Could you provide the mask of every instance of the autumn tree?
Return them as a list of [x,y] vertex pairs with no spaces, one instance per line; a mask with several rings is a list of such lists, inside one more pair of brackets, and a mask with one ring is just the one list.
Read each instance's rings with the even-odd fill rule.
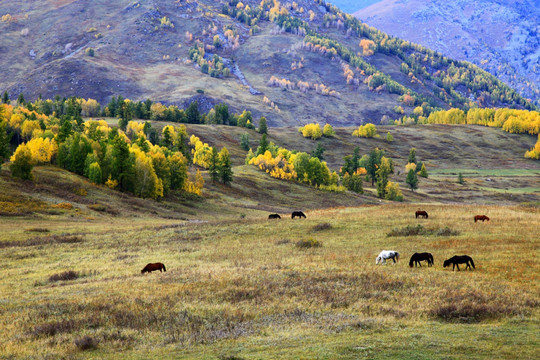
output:
[[233,175],[232,166],[229,153],[226,147],[223,147],[219,154],[219,164],[218,168],[219,178],[221,182],[227,185],[231,183],[233,179]]
[[428,174],[424,163],[422,163],[421,169],[419,173],[417,174],[420,176],[426,178],[428,178]]
[[33,177],[31,173],[34,165],[34,160],[33,162],[31,151],[25,143],[18,146],[15,152],[10,159],[11,163],[10,168],[12,176],[20,178],[24,180],[31,180]]
[[343,178],[342,182],[345,187],[349,190],[358,193],[363,193],[363,179],[362,181],[363,176],[362,174],[354,173],[352,175],[348,173],[346,173]]
[[389,159],[383,156],[380,161],[380,165],[378,167],[376,171],[377,187],[377,193],[380,198],[384,198],[386,193],[386,189],[388,182],[388,178],[391,172],[392,172],[392,168],[391,163]]
[[386,139],[387,142],[389,143],[393,142],[394,139],[390,132],[387,132]]
[[390,200],[397,201],[401,201],[403,200],[403,196],[399,186],[399,184],[389,181],[386,187],[385,195],[385,199]]
[[333,128],[330,124],[325,124],[325,125],[323,128],[323,136],[328,137],[332,137],[336,135],[336,134]]

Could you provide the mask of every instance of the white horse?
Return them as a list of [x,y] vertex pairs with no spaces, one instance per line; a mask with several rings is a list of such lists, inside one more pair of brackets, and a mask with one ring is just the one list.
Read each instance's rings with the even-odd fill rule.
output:
[[399,259],[399,253],[395,251],[389,250],[383,250],[378,256],[376,259],[376,265],[380,263],[382,264],[386,264],[386,259],[392,259],[395,264]]

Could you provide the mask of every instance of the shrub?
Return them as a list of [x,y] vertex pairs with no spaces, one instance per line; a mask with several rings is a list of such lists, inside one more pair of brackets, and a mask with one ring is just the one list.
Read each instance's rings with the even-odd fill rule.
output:
[[356,137],[361,137],[372,138],[376,136],[377,134],[377,130],[375,125],[370,123],[368,124],[359,126],[359,128],[358,129],[353,131],[352,135]]
[[87,350],[92,350],[97,348],[98,341],[95,339],[89,336],[84,336],[84,337],[76,339],[74,341],[75,346],[80,350],[84,351]]
[[87,48],[85,51],[86,55],[92,57],[94,57],[95,53],[95,50],[92,48]]
[[288,239],[282,239],[277,241],[276,240],[275,245],[285,245],[290,243],[292,242]]
[[69,270],[71,271],[67,271],[60,273],[52,275],[49,278],[49,282],[63,281],[74,280],[80,277],[80,273],[73,271]]
[[322,231],[330,229],[334,228],[333,227],[330,223],[321,223],[312,227],[312,231]]
[[69,203],[59,203],[51,206],[54,208],[57,208],[69,210],[73,209],[73,205]]
[[301,240],[296,243],[296,247],[301,248],[315,248],[322,247],[322,242],[312,238],[307,239]]
[[76,327],[76,323],[72,320],[62,320],[62,321],[46,323],[45,324],[37,325],[34,327],[31,333],[36,337],[47,336],[53,336],[59,333],[67,333],[72,332]]
[[418,224],[419,225],[408,225],[402,228],[394,228],[386,235],[390,237],[395,236],[414,236],[423,235],[427,236],[431,235],[438,236],[456,236],[460,234],[460,232],[456,230],[450,229],[449,227],[433,229],[425,229],[422,225]]
[[459,235],[459,231],[448,228],[450,227],[445,227],[445,228],[434,230],[433,234],[437,236],[454,236]]
[[332,137],[336,135],[336,134],[333,128],[330,124],[326,124],[323,128],[323,135],[326,137]]
[[314,140],[318,139],[322,137],[323,133],[319,124],[317,123],[312,123],[299,128],[299,133],[300,131],[305,138],[309,137]]

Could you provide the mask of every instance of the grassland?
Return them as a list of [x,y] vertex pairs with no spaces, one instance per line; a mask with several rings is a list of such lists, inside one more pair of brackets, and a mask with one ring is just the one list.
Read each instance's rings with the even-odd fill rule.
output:
[[[229,148],[233,162],[234,180],[231,187],[211,183],[208,178],[202,198],[171,195],[160,201],[140,199],[90,183],[85,179],[52,166],[35,167],[35,183],[12,179],[5,164],[0,171],[0,249],[3,265],[0,269],[0,359],[117,359],[179,358],[186,359],[383,359],[515,359],[537,359],[538,348],[540,289],[538,256],[540,219],[538,163],[521,158],[533,141],[531,136],[506,134],[496,129],[463,126],[379,127],[381,135],[390,130],[395,140],[390,144],[381,139],[353,139],[350,128],[337,128],[336,138],[321,139],[329,166],[336,170],[357,145],[364,154],[376,146],[384,148],[397,164],[394,178],[403,186],[405,198],[403,205],[379,200],[366,181],[366,195],[328,193],[300,184],[276,180],[252,166],[242,165],[246,153],[238,147],[241,133],[248,132],[254,148],[261,135],[238,127],[189,125],[187,130],[214,146]],[[402,171],[410,147],[417,147],[417,159],[427,163],[430,178],[421,180],[418,192],[406,191]],[[269,139],[290,149],[311,152],[318,143],[301,137],[296,128],[270,128]],[[473,256],[477,270],[456,272],[442,268],[443,260],[459,253]],[[414,252],[432,252],[436,266],[410,269],[407,262]],[[397,265],[375,266],[375,257],[383,249],[400,251],[402,258]],[[159,261],[166,264],[167,273],[139,274],[145,264]],[[386,236],[392,230],[403,234],[420,224],[428,235]],[[308,220],[290,220],[290,210],[304,209]],[[317,241],[323,246],[309,249],[296,246],[298,241]],[[415,219],[413,214],[419,207],[429,212],[429,220]],[[486,214],[492,221],[474,224],[473,215]],[[266,220],[270,211],[285,215],[281,221]],[[464,173],[465,185],[456,184],[456,173]]]
[[[82,219],[70,217],[74,210],[54,216],[3,218],[0,227],[3,261],[0,285],[0,345],[4,358],[119,358],[141,359],[148,358],[328,359],[387,358],[411,359],[512,358],[534,359],[538,353],[540,269],[535,257],[538,251],[540,219],[538,209],[521,207],[422,205],[430,214],[429,220],[414,220],[416,204],[354,207],[307,211],[308,220],[268,221],[260,215],[249,215],[242,219],[184,222],[146,217]],[[386,237],[389,230],[419,224],[431,230],[449,227],[459,233],[453,236]],[[442,260],[456,254],[469,254],[476,262],[476,271],[453,272],[442,268]],[[429,251],[435,256],[435,266],[409,269],[407,259],[415,251]],[[395,249],[403,255],[397,265],[375,266],[375,257],[381,249]],[[168,272],[140,275],[140,270],[147,262],[164,261]],[[79,350],[74,342],[85,336],[93,338],[98,347],[88,351]],[[295,242],[312,238],[322,242],[322,248],[298,249]],[[483,212],[492,218],[491,223],[473,223],[472,215]],[[76,280],[54,280],[67,271],[77,272]]]

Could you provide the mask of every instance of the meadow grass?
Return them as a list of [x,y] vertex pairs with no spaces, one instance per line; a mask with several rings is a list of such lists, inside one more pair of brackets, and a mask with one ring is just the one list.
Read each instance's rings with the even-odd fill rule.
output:
[[[306,211],[307,220],[268,220],[256,214],[242,219],[221,219],[195,223],[144,218],[100,218],[84,222],[60,218],[1,218],[2,241],[15,243],[2,249],[4,263],[0,273],[0,347],[7,358],[118,358],[160,358],[321,359],[394,358],[404,359],[515,358],[516,352],[524,359],[536,357],[540,291],[538,255],[540,219],[538,209],[521,207],[473,206],[419,204],[372,206]],[[419,224],[431,230],[448,227],[459,232],[456,236],[387,236],[389,230]],[[456,272],[442,268],[442,261],[458,253],[473,256],[477,270]],[[410,269],[407,262],[413,252],[432,252],[436,266]],[[400,251],[401,259],[397,265],[375,266],[375,257],[383,249]],[[139,274],[145,263],[159,261],[167,265],[167,273]],[[46,238],[78,234],[79,242],[46,241]],[[313,239],[323,243],[322,247],[298,248],[296,242]],[[414,218],[414,211],[420,206],[431,214],[428,220]],[[489,223],[473,223],[473,215],[484,213],[492,219]],[[72,270],[79,275],[64,281],[59,275]],[[38,233],[23,230],[44,227],[50,232]]]

